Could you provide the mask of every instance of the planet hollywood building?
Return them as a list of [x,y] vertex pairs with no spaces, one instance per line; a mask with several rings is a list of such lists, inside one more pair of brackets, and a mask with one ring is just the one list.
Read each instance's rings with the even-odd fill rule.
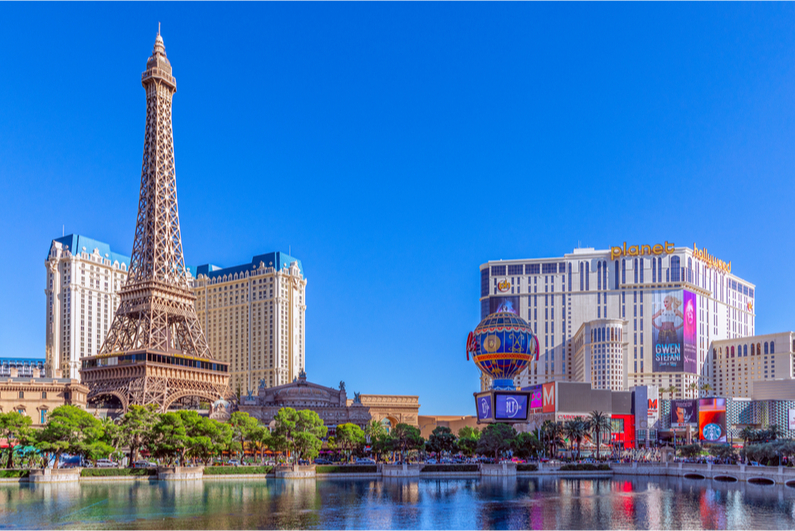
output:
[[[696,397],[701,393],[688,387],[693,383],[701,385],[711,380],[709,357],[711,342],[754,335],[755,326],[755,286],[733,274],[731,262],[720,260],[695,245],[687,247],[664,241],[656,244],[636,245],[625,242],[607,249],[579,248],[561,257],[490,261],[481,265],[481,318],[500,310],[514,312],[527,320],[539,339],[541,356],[515,379],[517,386],[522,387],[556,381],[578,381],[590,383],[596,389],[623,390],[642,385],[678,388],[672,398]],[[487,390],[491,383],[485,375],[481,377],[481,389]]]

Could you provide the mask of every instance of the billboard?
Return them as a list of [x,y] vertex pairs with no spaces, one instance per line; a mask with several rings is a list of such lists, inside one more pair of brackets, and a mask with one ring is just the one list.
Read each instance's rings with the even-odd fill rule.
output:
[[795,409],[789,409],[788,412],[788,429],[791,430],[795,430]]
[[712,442],[727,442],[726,411],[726,398],[703,398],[698,400],[698,413],[699,439]]
[[671,427],[684,427],[688,425],[694,425],[698,423],[698,400],[671,400],[670,423]]
[[528,394],[515,394],[501,393],[495,395],[495,420],[527,420],[528,410],[527,406],[528,398]]
[[658,290],[653,292],[652,299],[653,354],[652,372],[683,372],[684,368],[683,347],[683,331],[685,319],[682,312],[683,298],[683,290]]
[[698,373],[697,354],[697,339],[698,335],[697,324],[697,303],[695,294],[686,290],[682,290],[682,299],[684,308],[683,315],[683,343],[682,347],[683,359],[683,372]]
[[504,297],[492,297],[489,299],[490,309],[490,313],[505,312],[513,313],[519,315],[519,296],[506,296]]
[[486,394],[477,395],[476,400],[477,414],[478,420],[489,420],[493,419],[493,410],[491,397],[491,393],[484,393]]
[[528,405],[530,411],[538,413],[542,412],[543,403],[542,394],[542,384],[537,384],[539,385],[530,386],[522,388],[522,391],[527,392],[529,395],[530,404]]
[[544,413],[555,412],[556,410],[556,393],[555,382],[551,382],[542,384],[542,410]]

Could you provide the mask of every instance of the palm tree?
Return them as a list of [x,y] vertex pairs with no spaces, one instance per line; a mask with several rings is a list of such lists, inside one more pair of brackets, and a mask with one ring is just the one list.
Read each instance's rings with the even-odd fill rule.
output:
[[550,449],[550,457],[554,458],[558,446],[563,443],[562,438],[563,429],[560,423],[547,420],[542,425],[542,440],[545,441],[545,448],[547,445]]
[[580,447],[582,439],[584,438],[587,432],[587,423],[580,418],[576,418],[568,421],[563,425],[563,430],[572,445],[576,442],[577,448],[577,460],[580,456]]
[[755,430],[749,426],[745,426],[740,432],[740,437],[743,441],[743,446],[744,448],[748,446],[748,442],[754,440],[756,436]]
[[695,392],[698,391],[699,387],[699,386],[697,382],[693,382],[686,387],[691,391]]
[[712,387],[709,383],[705,383],[699,388],[703,391],[708,395],[710,391],[712,391],[713,388]]
[[597,455],[597,460],[601,459],[600,458],[601,434],[604,431],[609,431],[611,428],[609,417],[602,412],[597,411],[593,411],[589,416],[588,422],[589,428],[595,435]]
[[671,385],[670,387],[666,387],[660,388],[660,393],[664,395],[665,393],[669,393],[669,398],[673,398],[673,393],[676,392],[678,388],[675,386]]

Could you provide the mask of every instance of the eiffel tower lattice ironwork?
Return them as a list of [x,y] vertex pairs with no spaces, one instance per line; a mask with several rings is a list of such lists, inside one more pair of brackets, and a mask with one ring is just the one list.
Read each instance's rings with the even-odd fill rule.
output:
[[213,359],[195,311],[195,297],[190,289],[184,260],[178,212],[172,122],[172,99],[177,87],[171,65],[166,56],[164,42],[158,31],[153,52],[142,75],[142,84],[146,92],[147,111],[138,212],[133,248],[127,280],[118,292],[121,301],[99,355],[83,358],[82,379],[90,387],[89,400],[95,400],[105,395],[113,395],[120,400],[125,410],[132,404],[157,403],[163,412],[177,400],[188,396],[211,401],[230,398],[228,364]]

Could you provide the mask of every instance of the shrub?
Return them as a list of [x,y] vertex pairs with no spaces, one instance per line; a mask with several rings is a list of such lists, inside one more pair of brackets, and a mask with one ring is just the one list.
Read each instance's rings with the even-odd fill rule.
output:
[[222,466],[216,467],[204,467],[204,475],[230,475],[253,474],[268,474],[273,470],[273,466],[242,466],[238,467]]
[[421,472],[478,472],[478,464],[436,464],[434,465],[425,465],[421,470]]
[[0,470],[0,478],[21,478],[29,476],[29,470]]
[[139,468],[135,469],[127,468],[84,468],[81,472],[81,477],[108,477],[131,476],[153,476],[157,475],[157,470],[154,468]]
[[316,468],[316,473],[325,474],[334,474],[338,473],[342,474],[349,473],[377,473],[377,465],[356,465],[346,466],[324,465],[318,465]]
[[531,464],[528,463],[524,464],[518,464],[517,467],[517,472],[537,471],[539,467],[535,464]]

